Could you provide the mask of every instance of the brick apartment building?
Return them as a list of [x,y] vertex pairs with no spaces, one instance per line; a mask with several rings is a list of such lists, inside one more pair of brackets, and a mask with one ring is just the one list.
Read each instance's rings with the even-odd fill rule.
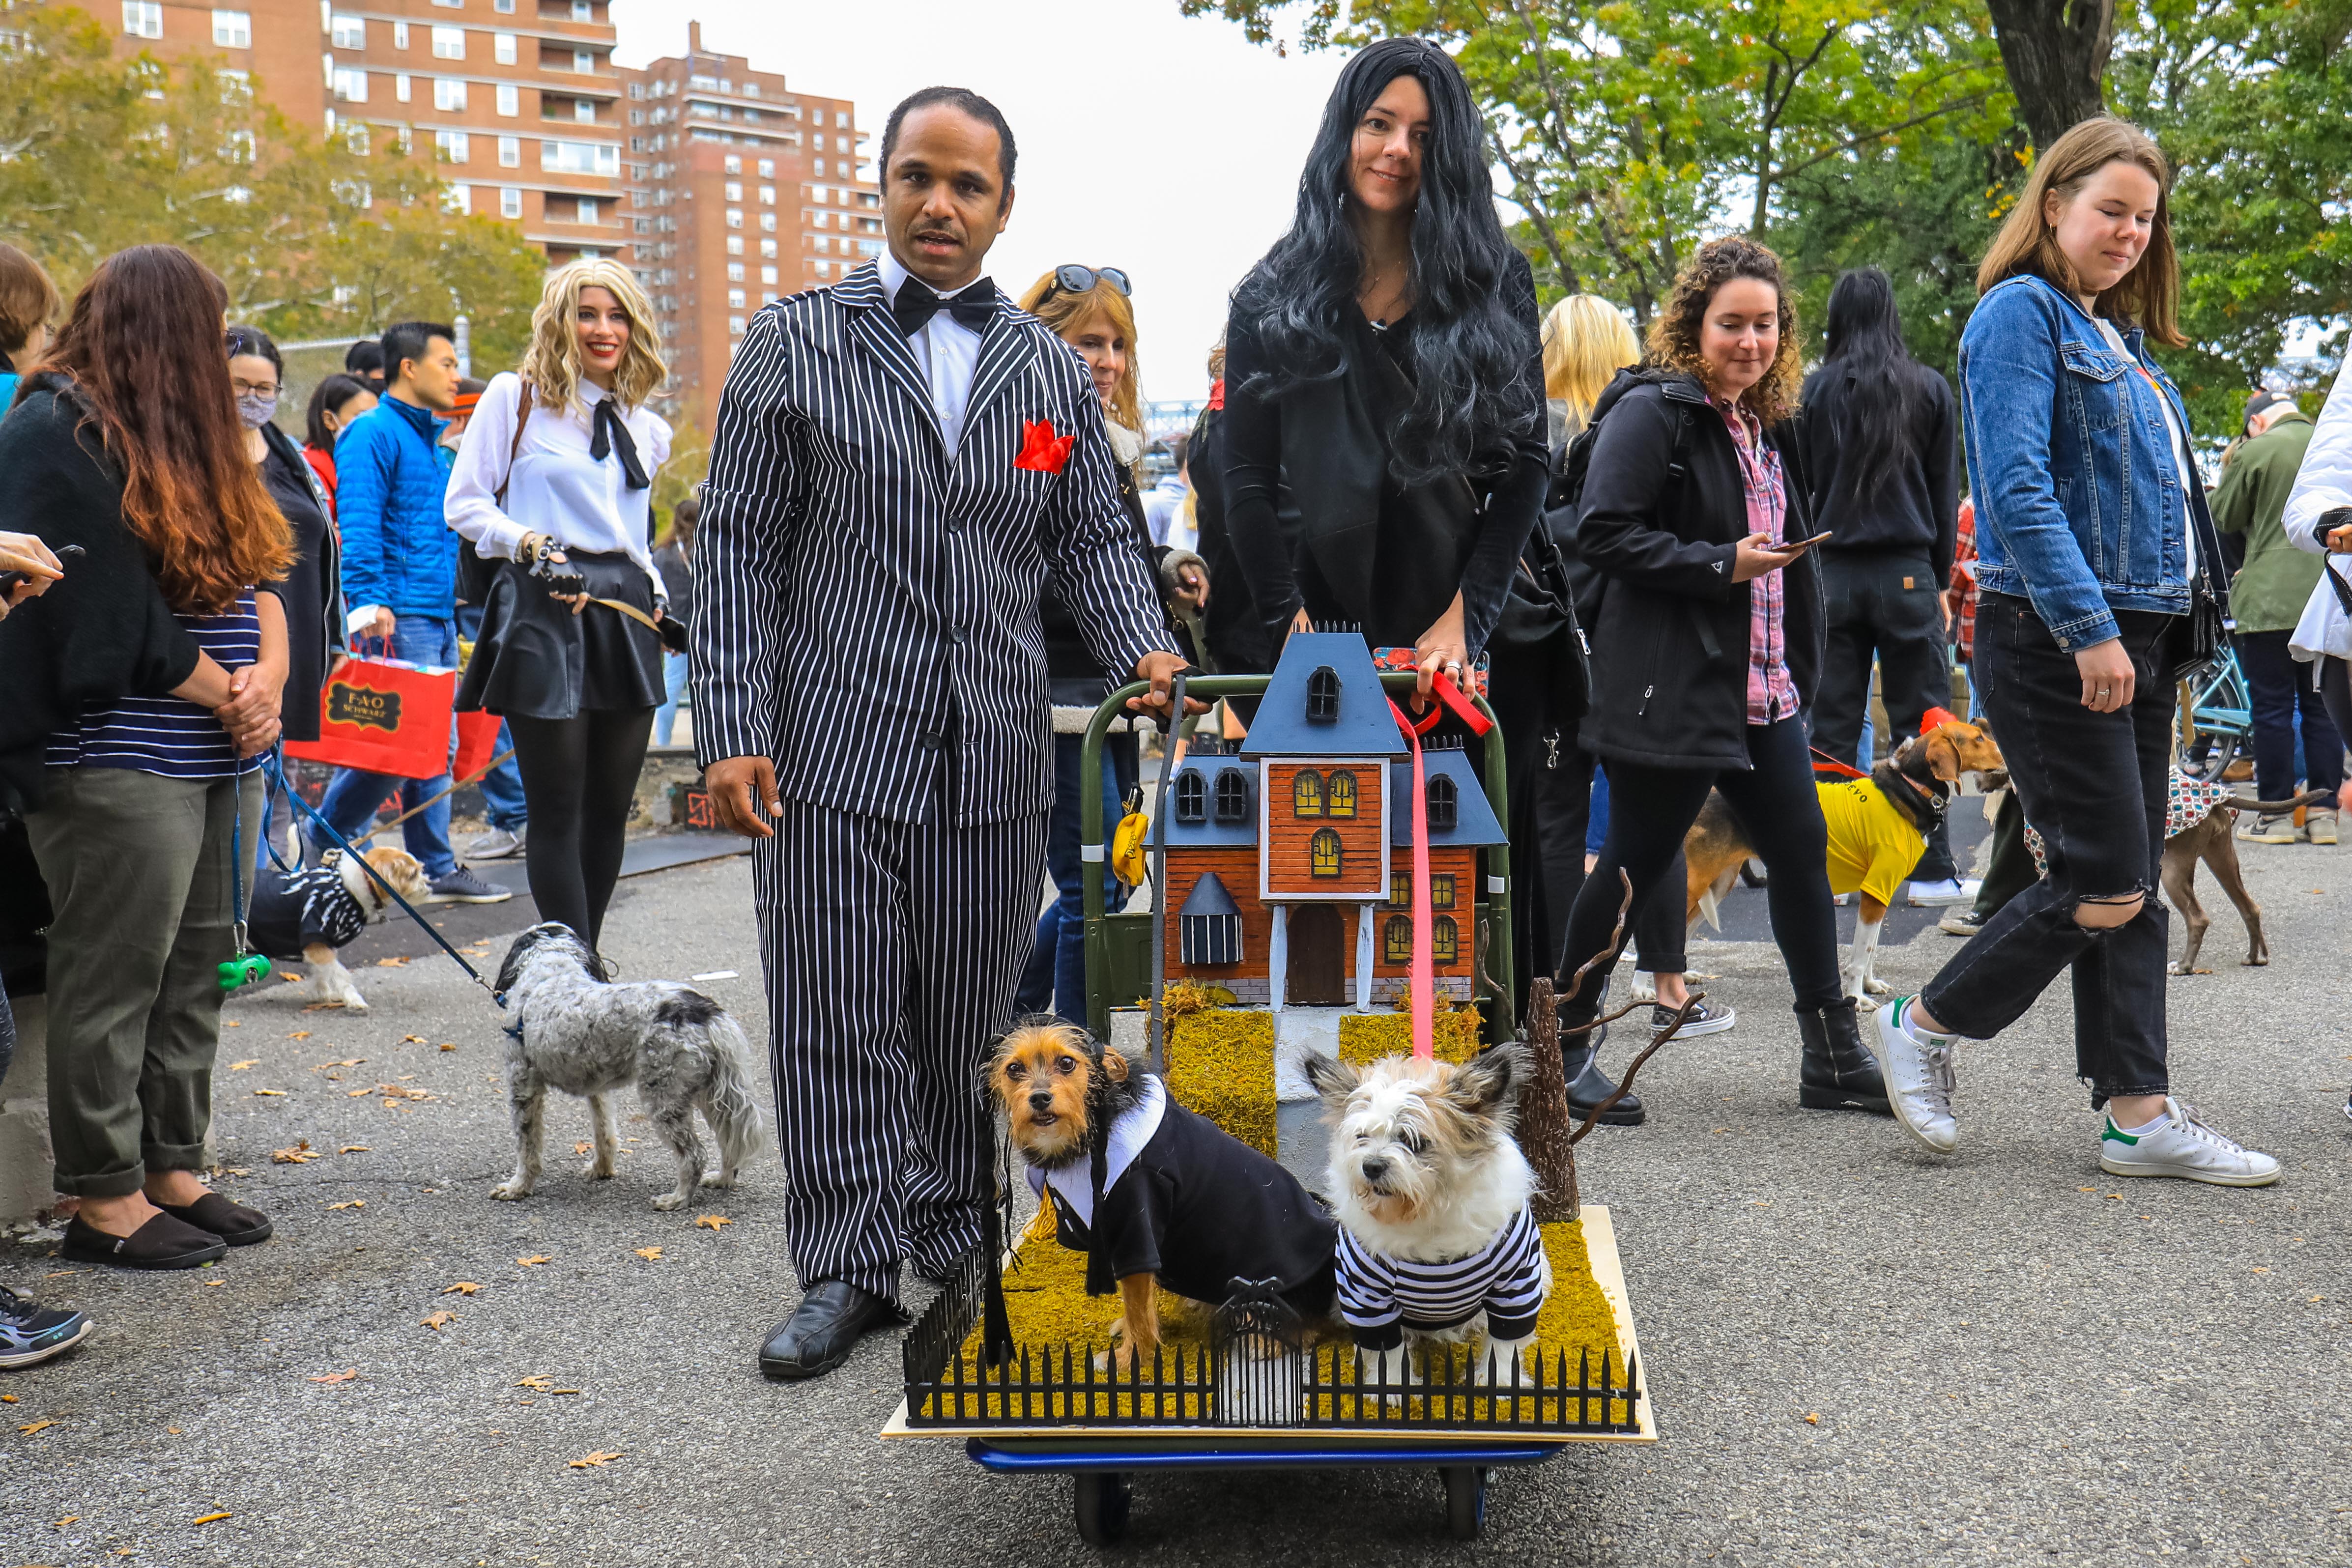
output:
[[713,400],[750,314],[770,298],[833,281],[882,246],[878,194],[861,172],[865,141],[850,101],[792,92],[782,75],[753,70],[746,57],[705,52],[698,23],[688,23],[688,52],[632,70],[613,64],[616,37],[606,0],[241,0],[235,8],[163,0],[120,0],[121,51],[219,57],[298,124],[361,140],[393,137],[435,157],[459,208],[514,223],[557,264],[584,255],[614,255],[632,267],[655,301],[675,379],[667,403],[699,408]]

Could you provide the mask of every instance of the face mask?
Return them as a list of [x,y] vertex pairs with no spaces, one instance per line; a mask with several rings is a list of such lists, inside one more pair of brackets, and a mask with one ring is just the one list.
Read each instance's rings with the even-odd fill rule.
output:
[[241,423],[247,429],[257,429],[270,422],[274,416],[278,402],[278,394],[264,395],[253,393],[239,394],[236,400]]

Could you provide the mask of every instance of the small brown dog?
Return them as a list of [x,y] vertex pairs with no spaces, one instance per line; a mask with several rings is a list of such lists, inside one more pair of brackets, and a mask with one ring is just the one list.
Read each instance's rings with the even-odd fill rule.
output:
[[[1978,725],[1949,718],[1901,746],[1891,758],[1877,763],[1867,779],[1816,783],[1829,831],[1827,862],[1832,893],[1859,895],[1854,944],[1843,968],[1843,989],[1858,1001],[1889,989],[1874,977],[1874,957],[1890,898],[1900,888],[1925,852],[1927,834],[1950,798],[1955,782],[1964,774],[2004,776],[2006,764],[1991,737]],[[1717,905],[1755,850],[1720,792],[1711,792],[1685,839],[1687,920],[1694,930],[1702,915],[1713,921]],[[1873,816],[1890,810],[1914,831],[1909,834],[1870,831]]]
[[1327,1314],[1333,1298],[1336,1226],[1323,1208],[1283,1166],[1175,1102],[1157,1075],[1131,1068],[1124,1057],[1074,1025],[1042,1017],[1023,1021],[998,1042],[986,1071],[988,1088],[1006,1113],[1011,1141],[1025,1161],[1033,1191],[1054,1207],[1061,1245],[1087,1253],[1089,1292],[1108,1293],[1114,1279],[1120,1300],[1115,1354],[1098,1359],[1123,1370],[1149,1361],[1161,1340],[1156,1289],[1214,1305],[1227,1300],[1237,1281],[1269,1281],[1304,1318]]

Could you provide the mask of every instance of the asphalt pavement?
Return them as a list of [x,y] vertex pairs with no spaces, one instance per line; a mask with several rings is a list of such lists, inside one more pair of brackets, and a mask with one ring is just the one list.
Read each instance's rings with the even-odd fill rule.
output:
[[[1611,1205],[1663,1438],[1654,1447],[1577,1448],[1540,1469],[1496,1473],[1483,1542],[1447,1542],[1433,1472],[1192,1474],[1139,1482],[1125,1557],[1142,1563],[1491,1562],[1562,1563],[2345,1563],[2352,1554],[2345,1429],[2349,1038],[2341,1021],[2352,850],[2247,845],[2251,885],[2266,908],[2273,965],[2242,969],[2241,929],[2207,876],[2216,973],[2171,982],[2175,1084],[2216,1123],[2283,1157],[2286,1180],[2263,1192],[2116,1181],[2095,1168],[2095,1122],[2074,1079],[2063,982],[2004,1038],[1959,1053],[1960,1152],[1937,1159],[1884,1120],[1795,1108],[1796,1037],[1776,953],[1761,941],[1702,942],[1693,961],[1741,1015],[1735,1031],[1667,1049],[1643,1076],[1650,1125],[1597,1133],[1580,1151],[1587,1199]],[[511,1164],[499,1014],[456,967],[396,926],[372,933],[350,956],[373,1011],[307,1010],[293,984],[232,1000],[215,1085],[223,1188],[274,1215],[278,1239],[200,1272],[142,1277],[74,1267],[35,1244],[0,1253],[0,1282],[92,1312],[100,1330],[75,1356],[0,1381],[0,1565],[1049,1563],[1095,1558],[1072,1531],[1067,1480],[983,1474],[952,1440],[877,1440],[898,1398],[896,1340],[877,1335],[833,1377],[797,1387],[761,1380],[753,1348],[793,1299],[772,1155],[736,1192],[657,1215],[667,1156],[636,1120],[616,1180],[591,1184],[569,1148],[590,1134],[583,1104],[553,1107],[551,1170],[527,1203],[488,1197]],[[736,858],[626,880],[607,937],[627,977],[738,973],[702,983],[761,1036],[764,1024],[746,862]],[[1916,988],[1958,943],[1906,919],[1879,957],[1882,976]],[[495,906],[448,915],[454,934],[493,959],[520,921]],[[1742,889],[1726,929],[1738,931],[1763,895]]]

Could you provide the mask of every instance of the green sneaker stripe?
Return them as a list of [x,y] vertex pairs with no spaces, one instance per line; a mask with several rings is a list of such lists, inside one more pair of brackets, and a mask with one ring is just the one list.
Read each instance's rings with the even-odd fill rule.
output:
[[2110,1140],[2117,1141],[2126,1145],[2137,1145],[2141,1136],[2124,1133],[2110,1118],[2106,1120],[2102,1141]]

